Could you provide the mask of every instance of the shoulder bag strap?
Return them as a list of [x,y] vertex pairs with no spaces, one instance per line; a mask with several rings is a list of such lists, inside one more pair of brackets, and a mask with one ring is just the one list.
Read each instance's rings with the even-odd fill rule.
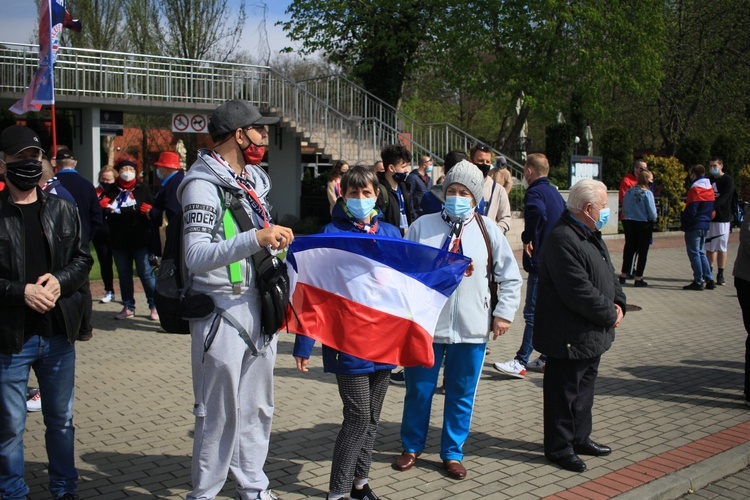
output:
[[488,278],[488,285],[493,301],[497,301],[497,283],[494,279],[494,263],[491,246],[489,240],[488,234],[483,220],[481,214],[476,214],[476,219],[483,236],[486,245],[488,256],[487,264]]

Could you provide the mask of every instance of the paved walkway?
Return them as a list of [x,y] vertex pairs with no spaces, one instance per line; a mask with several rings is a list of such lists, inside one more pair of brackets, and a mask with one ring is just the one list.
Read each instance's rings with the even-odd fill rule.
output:
[[[519,311],[510,333],[491,344],[478,392],[472,432],[465,448],[468,477],[461,482],[449,479],[441,468],[438,454],[442,404],[436,395],[429,445],[415,469],[397,473],[390,465],[401,450],[399,436],[404,387],[389,387],[371,473],[372,488],[382,497],[390,500],[420,498],[605,498],[620,494],[624,498],[675,498],[746,468],[750,454],[750,410],[742,401],[745,334],[732,282],[713,291],[687,292],[680,288],[690,280],[691,273],[681,238],[658,238],[646,269],[647,288],[626,288],[629,303],[643,310],[629,313],[617,331],[617,341],[602,359],[594,409],[594,439],[614,447],[609,457],[586,459],[590,470],[580,475],[561,470],[544,460],[542,446],[542,373],[530,373],[525,380],[504,378],[492,368],[492,362],[510,359],[519,345],[524,322]],[[188,337],[157,333],[157,325],[147,320],[144,297],[139,294],[136,318],[120,322],[112,319],[120,304],[94,305],[95,336],[91,342],[77,344],[78,372],[75,410],[77,431],[77,464],[81,477],[79,492],[82,498],[184,498],[189,488],[189,469],[193,426]],[[318,347],[308,374],[296,372],[291,354],[293,336],[281,333],[275,383],[276,409],[271,449],[266,468],[272,487],[284,499],[325,498],[333,444],[342,415],[334,377],[323,373]],[[33,499],[47,498],[42,417],[29,413],[26,438],[27,475]],[[608,242],[617,267],[621,261],[622,239]],[[221,497],[232,498],[231,479]],[[736,232],[730,250],[730,262],[736,254]],[[747,479],[738,487],[749,497]]]

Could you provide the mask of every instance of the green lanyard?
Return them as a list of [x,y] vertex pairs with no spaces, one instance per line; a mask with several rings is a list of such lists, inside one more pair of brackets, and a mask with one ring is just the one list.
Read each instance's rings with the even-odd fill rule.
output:
[[[240,285],[242,281],[240,262],[233,262],[228,265],[228,271],[234,294],[240,294],[241,290]],[[225,239],[228,240],[236,236],[236,229],[235,222],[230,210],[224,210],[223,221]]]

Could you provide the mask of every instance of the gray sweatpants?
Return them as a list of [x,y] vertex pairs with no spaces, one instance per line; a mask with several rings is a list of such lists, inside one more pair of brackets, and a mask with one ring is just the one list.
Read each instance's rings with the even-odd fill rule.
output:
[[[212,499],[221,491],[230,470],[237,482],[237,494],[240,499],[255,499],[261,491],[268,489],[269,481],[263,470],[268,450],[274,408],[273,391],[273,371],[277,350],[275,338],[264,356],[255,357],[233,327],[227,321],[213,316],[208,319],[190,322],[193,382],[195,401],[193,412],[196,418],[191,472],[193,489],[187,499]],[[258,348],[263,344],[254,318],[259,317],[259,305],[256,289],[251,289],[236,298],[222,296],[214,299],[244,325]],[[206,338],[214,335],[209,349],[205,350]]]

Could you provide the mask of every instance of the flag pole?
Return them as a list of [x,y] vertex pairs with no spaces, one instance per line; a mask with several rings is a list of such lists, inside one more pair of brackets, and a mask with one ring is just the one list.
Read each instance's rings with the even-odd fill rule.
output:
[[52,151],[50,155],[48,155],[50,159],[55,158],[57,151],[57,145],[56,122],[56,109],[55,104],[51,104],[51,118],[52,140]]

